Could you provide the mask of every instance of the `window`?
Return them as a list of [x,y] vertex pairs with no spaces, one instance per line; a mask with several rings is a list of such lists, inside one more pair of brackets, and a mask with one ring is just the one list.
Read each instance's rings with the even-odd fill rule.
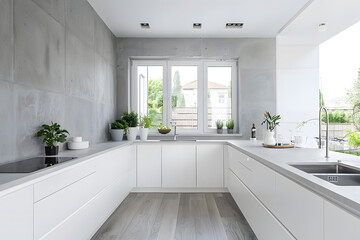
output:
[[146,115],[150,116],[153,120],[152,128],[155,129],[162,125],[171,126],[174,122],[181,133],[196,133],[215,132],[215,122],[219,119],[226,121],[230,119],[234,120],[236,125],[238,121],[237,116],[236,101],[237,97],[236,92],[236,63],[224,61],[220,62],[214,61],[205,61],[198,60],[190,61],[161,61],[153,60],[149,61],[137,60],[133,60],[131,71],[131,99],[130,103],[131,109],[136,109],[141,116]]

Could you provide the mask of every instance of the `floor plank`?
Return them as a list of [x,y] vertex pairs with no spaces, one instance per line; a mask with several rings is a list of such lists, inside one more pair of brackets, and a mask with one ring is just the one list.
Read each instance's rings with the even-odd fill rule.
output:
[[235,202],[229,193],[131,193],[108,219],[93,237],[92,239],[115,240],[192,240],[224,240],[228,239],[253,240],[257,239]]

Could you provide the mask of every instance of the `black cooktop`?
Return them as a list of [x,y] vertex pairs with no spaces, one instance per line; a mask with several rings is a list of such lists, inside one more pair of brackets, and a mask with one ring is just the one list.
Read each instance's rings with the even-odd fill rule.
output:
[[34,157],[36,158],[32,158],[16,162],[9,163],[2,165],[0,165],[0,173],[29,173],[45,168],[58,164],[71,160],[75,159],[77,157]]

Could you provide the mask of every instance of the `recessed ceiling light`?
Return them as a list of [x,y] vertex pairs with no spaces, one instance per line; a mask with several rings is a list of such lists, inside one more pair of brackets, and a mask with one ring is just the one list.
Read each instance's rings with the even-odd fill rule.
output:
[[147,29],[151,28],[150,27],[149,23],[140,23],[141,28]]
[[239,29],[243,28],[244,23],[226,23],[226,26],[224,27],[229,28],[239,28]]
[[322,32],[326,31],[327,28],[326,23],[322,22],[324,23],[320,23],[318,27],[318,31]]
[[193,23],[193,28],[196,29],[201,29],[202,28],[202,24],[200,23]]

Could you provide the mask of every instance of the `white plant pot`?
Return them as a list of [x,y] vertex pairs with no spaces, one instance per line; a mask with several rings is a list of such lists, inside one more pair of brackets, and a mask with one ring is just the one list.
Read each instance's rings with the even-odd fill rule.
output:
[[150,129],[146,128],[140,128],[140,140],[142,141],[146,141],[148,136],[148,130]]
[[138,128],[136,127],[129,127],[127,136],[127,140],[131,141],[135,141],[137,136],[138,130]]
[[111,137],[113,141],[121,141],[123,140],[124,130],[122,129],[110,129]]
[[274,137],[274,132],[267,130],[266,131],[264,137],[264,144],[267,145],[275,145],[276,143],[276,141]]

